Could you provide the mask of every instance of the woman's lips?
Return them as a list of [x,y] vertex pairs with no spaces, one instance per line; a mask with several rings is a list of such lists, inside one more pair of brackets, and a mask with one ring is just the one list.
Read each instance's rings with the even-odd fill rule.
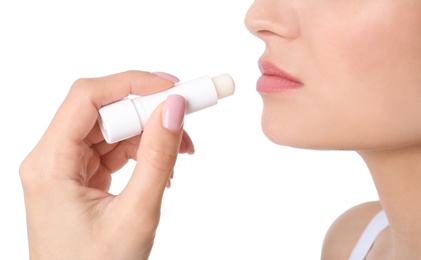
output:
[[290,75],[289,75],[267,60],[259,62],[259,67],[261,71],[262,75],[257,82],[257,91],[260,93],[275,93],[289,90],[296,89],[304,85],[297,79]]

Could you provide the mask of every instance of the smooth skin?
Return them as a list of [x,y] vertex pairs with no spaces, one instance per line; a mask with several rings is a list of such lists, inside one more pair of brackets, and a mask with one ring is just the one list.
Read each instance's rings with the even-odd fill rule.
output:
[[[121,99],[130,94],[145,95],[171,88],[178,79],[168,74],[130,71],[100,78],[82,79],[76,81],[40,141],[23,162],[20,169],[20,174],[24,190],[27,218],[30,259],[148,259],[154,240],[155,232],[159,222],[162,197],[172,175],[178,152],[194,153],[194,147],[189,137],[183,130],[183,119],[185,111],[185,102],[182,97],[175,95],[169,97],[151,116],[142,135],[114,144],[109,144],[105,142],[97,123],[98,109],[102,106]],[[129,159],[136,159],[137,163],[132,176],[124,190],[117,196],[108,193],[111,181],[111,175],[126,164]]]
[[[310,149],[355,150],[364,159],[371,173],[379,194],[380,201],[361,205],[345,213],[334,223],[326,236],[321,259],[347,259],[369,220],[382,208],[386,211],[391,226],[377,239],[367,259],[421,259],[421,89],[421,0],[341,0],[337,1],[319,0],[255,0],[247,13],[245,23],[250,32],[265,42],[266,48],[260,59],[271,62],[303,83],[302,88],[261,95],[263,100],[262,127],[267,137],[277,144]],[[350,226],[358,227],[351,230]]]
[[[252,33],[265,42],[267,48],[260,58],[271,62],[302,81],[303,88],[274,94],[263,94],[262,128],[268,138],[277,144],[310,149],[356,150],[368,165],[379,194],[380,201],[359,205],[340,216],[327,233],[321,259],[346,259],[369,220],[382,208],[386,211],[391,226],[378,237],[367,259],[421,259],[421,121],[419,116],[421,109],[421,26],[421,2],[417,0],[334,0],[255,0],[246,17],[246,26]],[[156,228],[159,222],[159,212],[162,195],[172,171],[180,145],[190,152],[191,141],[182,141],[183,131],[170,131],[162,125],[162,106],[151,117],[139,144],[139,137],[113,145],[104,144],[96,125],[97,111],[101,106],[120,99],[129,94],[146,94],[172,87],[172,82],[144,72],[129,72],[98,79],[86,79],[77,81],[42,139],[21,166],[21,177],[25,193],[30,251],[32,259],[147,259],[151,249]],[[119,169],[130,158],[136,158],[138,162],[132,178],[124,191],[116,197],[107,193],[111,173]]]

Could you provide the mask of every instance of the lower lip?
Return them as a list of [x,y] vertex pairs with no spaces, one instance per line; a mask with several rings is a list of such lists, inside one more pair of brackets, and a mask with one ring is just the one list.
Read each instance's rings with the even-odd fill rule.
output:
[[263,75],[258,79],[257,84],[257,91],[260,93],[277,93],[295,89],[299,88],[303,85],[302,84],[282,77],[269,75]]

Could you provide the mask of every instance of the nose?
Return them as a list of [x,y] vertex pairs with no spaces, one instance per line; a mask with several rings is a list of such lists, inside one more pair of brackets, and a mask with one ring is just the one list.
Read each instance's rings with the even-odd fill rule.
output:
[[293,5],[290,0],[255,0],[247,12],[245,19],[245,24],[247,28],[251,33],[265,41],[270,35],[275,35],[287,39],[292,39],[297,38],[300,34],[300,28],[297,10]]

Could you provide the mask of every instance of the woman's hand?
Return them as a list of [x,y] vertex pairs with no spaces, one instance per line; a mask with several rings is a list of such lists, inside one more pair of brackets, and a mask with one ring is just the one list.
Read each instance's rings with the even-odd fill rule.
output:
[[[185,100],[180,96],[172,95],[153,112],[142,135],[114,144],[106,144],[97,123],[98,109],[102,106],[121,99],[130,94],[145,95],[168,89],[178,80],[174,77],[160,72],[156,74],[137,71],[127,72],[94,79],[82,79],[75,82],[68,95],[56,114],[41,140],[21,165],[20,172],[25,198],[30,255],[32,259],[147,259],[152,248],[155,232],[159,222],[161,203],[165,188],[169,183],[178,152],[193,153],[194,149],[191,140],[183,130],[183,121],[185,110]],[[129,182],[123,191],[117,196],[107,193],[111,183],[111,175],[125,165],[130,158],[138,161]]]

